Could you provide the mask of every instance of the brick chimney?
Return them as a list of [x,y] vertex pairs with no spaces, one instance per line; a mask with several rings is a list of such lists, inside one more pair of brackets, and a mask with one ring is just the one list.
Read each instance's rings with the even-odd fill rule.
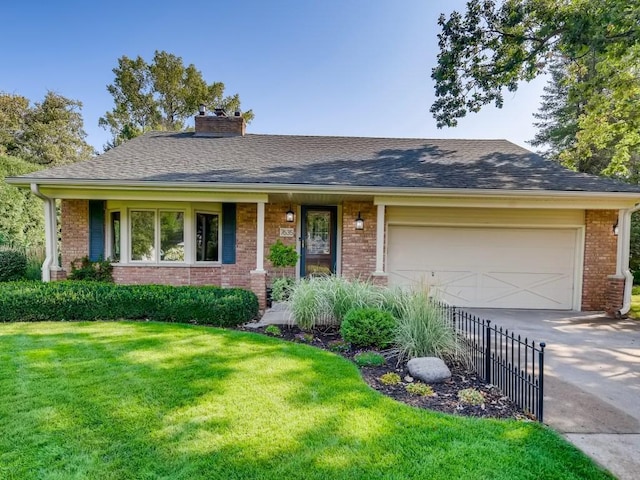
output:
[[204,137],[223,137],[244,136],[246,129],[246,122],[239,111],[234,112],[234,116],[227,116],[226,112],[222,109],[215,109],[215,116],[206,115],[206,111],[201,105],[200,114],[195,117],[195,136]]

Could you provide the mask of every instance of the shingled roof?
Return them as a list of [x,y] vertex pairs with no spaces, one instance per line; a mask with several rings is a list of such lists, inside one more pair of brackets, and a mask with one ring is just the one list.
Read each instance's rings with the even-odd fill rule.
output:
[[612,180],[570,171],[506,140],[467,140],[265,135],[254,134],[222,138],[200,137],[190,133],[151,132],[87,161],[33,173],[25,177],[35,180],[59,181],[63,184],[89,180],[110,182],[150,182],[228,184],[297,185],[334,186],[347,191],[351,186],[430,189],[481,189],[604,192],[639,192],[637,187]]

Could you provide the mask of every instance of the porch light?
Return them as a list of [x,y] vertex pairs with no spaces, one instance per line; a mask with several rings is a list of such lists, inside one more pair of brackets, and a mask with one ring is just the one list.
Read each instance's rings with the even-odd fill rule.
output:
[[202,116],[206,114],[206,105],[204,104],[200,104],[199,107],[199,114]]
[[619,232],[619,228],[617,220],[616,222],[612,228],[613,234],[616,236],[618,236]]
[[290,205],[290,207],[288,211],[286,212],[285,216],[286,222],[292,223],[295,219],[295,214]]
[[358,216],[355,221],[355,229],[358,230],[363,230],[364,228],[364,220],[361,216],[361,212],[359,210],[358,215]]

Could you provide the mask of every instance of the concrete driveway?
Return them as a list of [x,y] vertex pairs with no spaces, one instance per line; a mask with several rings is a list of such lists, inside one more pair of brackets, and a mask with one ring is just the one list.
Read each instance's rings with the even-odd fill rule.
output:
[[466,310],[537,342],[544,341],[547,345],[545,359],[545,401],[544,422],[563,434],[566,438],[609,470],[620,479],[640,479],[640,321],[610,319],[600,313],[493,309],[468,309]]

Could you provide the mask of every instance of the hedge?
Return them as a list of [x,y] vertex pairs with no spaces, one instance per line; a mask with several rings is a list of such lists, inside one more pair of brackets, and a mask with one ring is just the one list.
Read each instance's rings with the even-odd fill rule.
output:
[[217,326],[235,326],[255,318],[258,313],[258,300],[253,292],[237,288],[225,289],[211,286],[197,287],[190,286],[178,287],[159,285],[117,285],[103,282],[66,281],[49,283],[33,282],[8,282],[0,285],[0,322],[27,321],[80,321],[125,319],[136,320],[143,319],[157,321],[202,324],[209,324]]

